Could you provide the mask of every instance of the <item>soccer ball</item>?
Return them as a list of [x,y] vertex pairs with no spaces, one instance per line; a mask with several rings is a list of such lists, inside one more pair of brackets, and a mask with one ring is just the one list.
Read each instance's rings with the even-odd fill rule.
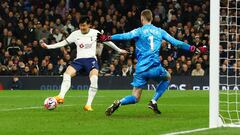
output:
[[44,107],[49,110],[52,110],[56,108],[58,104],[56,99],[53,97],[49,97],[45,99],[44,103]]

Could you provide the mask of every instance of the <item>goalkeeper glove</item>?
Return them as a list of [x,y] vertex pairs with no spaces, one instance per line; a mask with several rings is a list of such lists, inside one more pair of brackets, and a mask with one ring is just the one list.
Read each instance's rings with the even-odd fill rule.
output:
[[111,40],[111,36],[104,34],[102,34],[98,33],[97,37],[97,41],[101,42],[110,41]]
[[206,53],[207,51],[207,47],[206,46],[202,46],[197,48],[194,46],[190,46],[190,52],[197,54]]

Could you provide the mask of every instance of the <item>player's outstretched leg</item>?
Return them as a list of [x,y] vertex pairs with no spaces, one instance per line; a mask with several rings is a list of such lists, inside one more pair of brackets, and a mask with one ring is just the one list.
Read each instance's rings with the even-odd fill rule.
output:
[[118,100],[114,101],[112,105],[109,106],[106,110],[105,114],[108,116],[112,115],[112,113],[116,111],[121,105],[126,105],[133,104],[137,103],[140,99],[142,91],[142,89],[140,88],[134,88],[132,94],[132,95],[125,96],[125,97],[120,100]]
[[91,107],[94,98],[96,94],[98,87],[98,76],[96,75],[91,75],[90,78],[90,84],[91,82],[88,93],[88,97],[87,102],[83,109],[86,111],[93,111],[92,106]]
[[156,92],[152,100],[149,102],[148,107],[154,111],[155,113],[160,114],[161,114],[160,110],[159,110],[157,105],[157,101],[165,91],[167,88],[170,82],[170,80],[166,80],[161,82],[160,82],[156,90]]
[[58,95],[54,97],[57,101],[60,105],[61,104],[65,101],[64,100],[65,95],[70,88],[71,84],[71,76],[75,75],[76,71],[72,66],[68,66],[68,67],[64,74],[63,75],[63,80],[61,85],[61,89],[59,95]]
[[112,113],[116,110],[122,105],[135,104],[137,102],[137,98],[135,96],[131,95],[130,95],[128,96],[127,96],[123,98],[120,100],[115,100],[112,105],[109,106],[106,110],[105,114],[108,116],[112,115]]
[[64,103],[64,99],[65,95],[69,89],[71,85],[71,76],[69,74],[65,73],[64,72],[63,79],[61,86],[61,89],[59,95],[54,97],[57,101],[60,105],[61,104]]

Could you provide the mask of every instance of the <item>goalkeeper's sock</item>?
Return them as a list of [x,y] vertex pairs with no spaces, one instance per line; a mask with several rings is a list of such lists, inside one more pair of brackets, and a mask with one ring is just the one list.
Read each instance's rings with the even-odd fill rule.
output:
[[134,104],[137,102],[137,98],[134,96],[130,95],[128,96],[127,96],[121,99],[120,101],[121,105]]
[[71,84],[71,76],[68,74],[64,73],[63,78],[63,80],[61,86],[61,90],[59,94],[60,97],[63,98],[64,98],[65,95],[70,88]]
[[169,80],[165,81],[160,82],[156,90],[156,92],[152,100],[150,100],[154,103],[156,103],[156,101],[160,98],[167,88],[170,82]]
[[90,78],[90,82],[91,82],[88,93],[88,99],[86,105],[92,106],[91,105],[93,100],[96,94],[98,87],[98,83],[97,85],[98,81],[98,76],[94,75],[93,74]]

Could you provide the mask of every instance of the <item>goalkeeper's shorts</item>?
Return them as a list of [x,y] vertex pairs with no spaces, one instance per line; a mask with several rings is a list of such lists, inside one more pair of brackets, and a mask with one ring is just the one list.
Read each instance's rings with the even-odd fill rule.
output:
[[143,72],[137,73],[139,72],[135,72],[134,75],[133,82],[130,84],[134,87],[139,88],[143,88],[147,83],[147,81],[151,79],[158,82],[158,83],[163,80],[164,80],[171,75],[166,70],[166,69],[161,66],[157,65],[158,66],[152,66],[147,70]]

